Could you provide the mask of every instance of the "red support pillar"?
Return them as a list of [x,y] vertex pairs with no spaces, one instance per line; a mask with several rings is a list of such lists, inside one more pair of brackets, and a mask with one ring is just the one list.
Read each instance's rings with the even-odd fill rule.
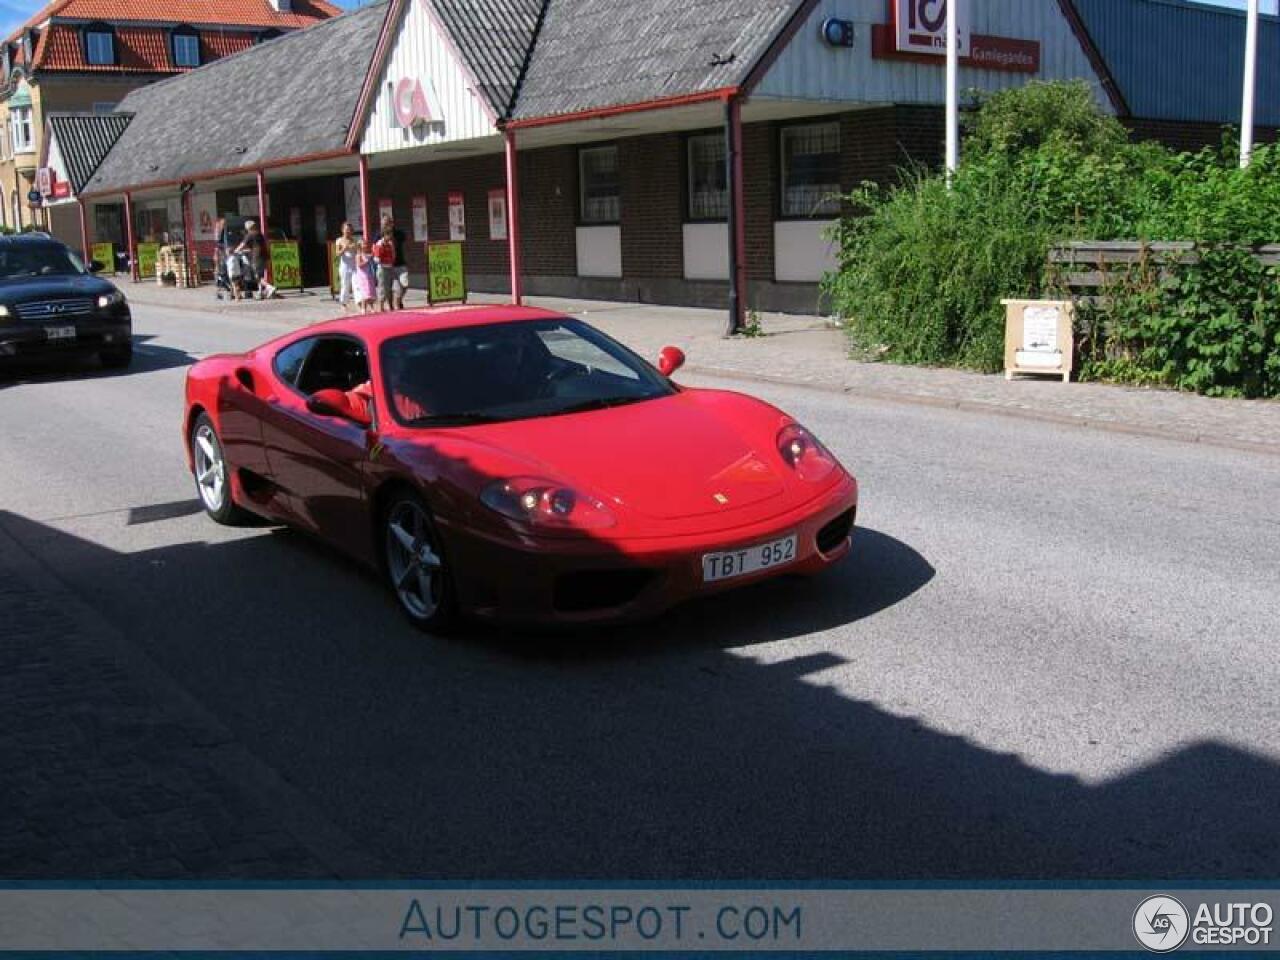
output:
[[199,262],[195,250],[194,241],[192,191],[189,184],[182,194],[183,211],[184,245],[187,273],[187,287],[198,287],[200,283],[199,272]]
[[519,208],[519,200],[516,137],[515,132],[508,130],[505,135],[506,145],[506,177],[509,256],[511,292],[512,303],[517,306],[522,304],[522,271]]
[[360,191],[361,231],[363,238],[372,242],[373,231],[370,219],[368,163],[367,156],[362,153],[358,156],[359,186]]
[[[88,230],[86,208],[84,200],[77,200],[82,247],[82,253],[84,262],[87,266],[91,260],[91,247]],[[109,267],[113,265],[104,265]]]
[[256,174],[259,215],[259,227],[263,240],[263,249],[266,278],[268,283],[274,282],[269,253],[270,248],[268,242],[268,215],[265,173],[259,169]]
[[139,279],[136,259],[133,212],[131,194],[126,192],[124,196],[126,238],[128,258],[130,266],[131,277],[135,282]]

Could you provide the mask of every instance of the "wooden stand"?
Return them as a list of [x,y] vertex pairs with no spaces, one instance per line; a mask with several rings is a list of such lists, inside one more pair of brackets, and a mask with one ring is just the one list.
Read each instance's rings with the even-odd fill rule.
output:
[[1005,300],[1001,302],[1006,308],[1005,365],[1006,380],[1012,380],[1015,375],[1059,376],[1065,384],[1070,382],[1074,360],[1074,305],[1069,301],[1035,300]]

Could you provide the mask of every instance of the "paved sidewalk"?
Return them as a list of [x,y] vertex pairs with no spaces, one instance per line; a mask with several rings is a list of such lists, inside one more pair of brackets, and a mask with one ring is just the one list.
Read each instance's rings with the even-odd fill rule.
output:
[[24,547],[19,537],[55,535],[31,521],[0,511],[0,762],[0,878],[5,880],[242,879],[350,879],[381,874],[381,866],[313,811],[300,795],[250,754],[225,727],[125,638],[67,591]]
[[[1064,384],[1048,379],[1005,381],[1003,377],[951,370],[855,362],[848,358],[843,334],[823,318],[765,314],[761,318],[764,337],[724,339],[724,315],[721,311],[631,304],[530,297],[529,303],[581,316],[647,357],[655,357],[663,345],[674,344],[686,350],[689,372],[802,385],[867,398],[1000,414],[1070,425],[1280,454],[1280,402],[1211,399],[1177,392],[1091,383]],[[272,302],[216,302],[212,288],[184,290],[125,282],[124,288],[134,302],[230,314],[251,312],[257,317],[278,319],[283,325],[302,325],[333,317],[339,310],[326,293],[289,296]],[[426,295],[415,291],[408,300],[411,306],[424,305]],[[502,302],[500,297],[480,297],[478,302]]]

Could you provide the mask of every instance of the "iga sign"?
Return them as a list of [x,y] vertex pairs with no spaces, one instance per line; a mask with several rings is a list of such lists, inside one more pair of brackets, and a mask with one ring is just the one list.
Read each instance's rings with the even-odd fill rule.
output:
[[444,123],[444,114],[429,79],[425,83],[417,77],[407,76],[395,82],[391,89],[392,110],[395,126],[408,129],[421,124]]
[[953,4],[957,5],[959,55],[966,58],[970,53],[969,3],[958,0],[895,0],[894,11],[896,34],[896,50],[904,52],[945,55],[948,9]]

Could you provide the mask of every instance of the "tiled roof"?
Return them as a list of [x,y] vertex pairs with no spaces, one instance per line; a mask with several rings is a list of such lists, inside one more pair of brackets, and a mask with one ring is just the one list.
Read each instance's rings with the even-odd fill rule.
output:
[[168,182],[220,170],[239,169],[344,149],[361,87],[351,79],[367,73],[387,10],[385,0],[303,30],[290,33],[181,75],[134,90],[119,104],[119,111],[132,113],[134,118],[87,185],[86,193],[122,190],[151,183]]
[[[56,23],[49,26],[42,35],[34,59],[35,69],[79,72],[136,73],[177,72],[186,68],[177,67],[173,62],[168,30],[158,27],[120,26],[114,29],[118,63],[109,65],[89,64],[86,59],[80,29]],[[200,30],[201,60],[207,62],[246,49],[255,43],[254,34],[242,31],[222,31]]]
[[802,4],[800,0],[649,0],[642,4],[629,0],[550,0],[519,92],[514,113],[516,119],[555,116],[698,93],[739,85]]
[[508,115],[548,0],[432,0],[433,6],[465,63],[475,76],[482,92],[499,117]]
[[268,0],[54,0],[39,11],[8,39],[15,42],[24,31],[54,18],[89,21],[99,20],[114,23],[133,21],[201,25],[221,25],[265,28],[298,29],[338,15],[343,11],[327,0],[293,0],[291,13],[277,13]]
[[49,126],[58,145],[74,192],[79,193],[128,126],[132,118],[129,114],[114,113],[106,115],[84,114],[53,114],[48,119]]

